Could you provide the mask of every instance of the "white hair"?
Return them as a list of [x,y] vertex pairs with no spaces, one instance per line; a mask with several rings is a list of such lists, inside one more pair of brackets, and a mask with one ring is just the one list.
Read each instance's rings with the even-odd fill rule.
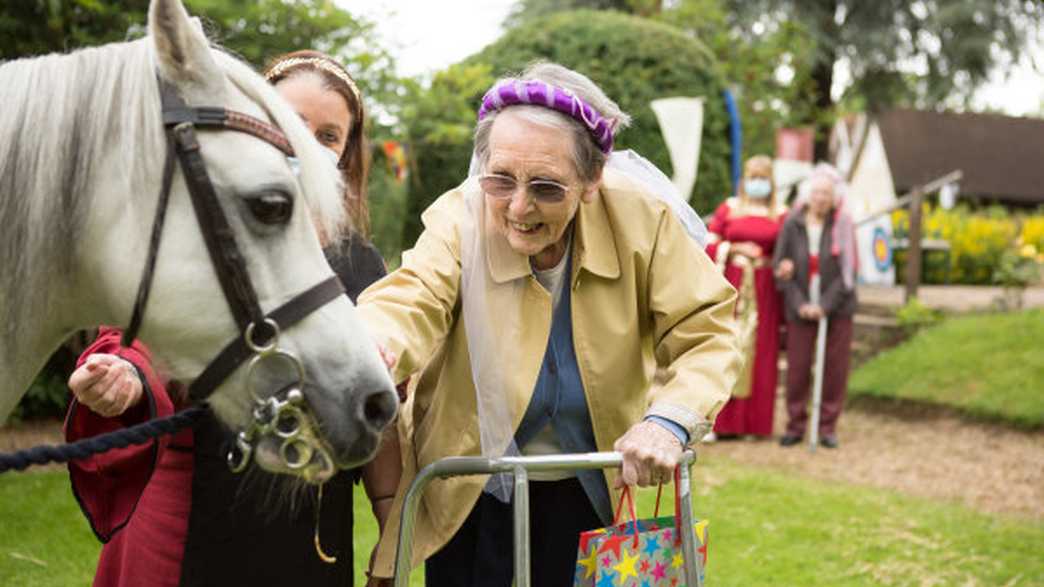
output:
[[[592,81],[582,74],[555,63],[547,62],[536,62],[527,67],[517,78],[508,77],[497,81],[494,86],[511,79],[536,80],[569,90],[597,111],[612,124],[614,136],[631,123],[631,118]],[[573,136],[574,164],[582,181],[591,182],[599,177],[608,157],[593,138],[589,129],[566,114],[540,106],[528,105],[510,106],[511,111],[534,123],[546,125],[569,133]],[[474,135],[475,153],[479,163],[484,166],[488,161],[490,132],[499,111],[494,111],[477,123]]]

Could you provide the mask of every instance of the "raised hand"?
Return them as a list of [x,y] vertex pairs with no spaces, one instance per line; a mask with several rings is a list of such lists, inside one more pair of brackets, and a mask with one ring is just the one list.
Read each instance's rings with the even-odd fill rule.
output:
[[115,355],[109,354],[94,354],[89,356],[85,362],[73,372],[68,381],[69,388],[80,403],[99,415],[106,417],[115,417],[122,414],[141,400],[143,389],[138,373],[131,363]]

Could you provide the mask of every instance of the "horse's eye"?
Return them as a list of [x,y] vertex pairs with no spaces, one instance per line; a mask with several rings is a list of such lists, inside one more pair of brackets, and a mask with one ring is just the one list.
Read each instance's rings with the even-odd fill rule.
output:
[[287,223],[291,217],[293,210],[293,199],[286,194],[281,192],[267,192],[246,199],[250,211],[256,220],[266,225],[277,225]]

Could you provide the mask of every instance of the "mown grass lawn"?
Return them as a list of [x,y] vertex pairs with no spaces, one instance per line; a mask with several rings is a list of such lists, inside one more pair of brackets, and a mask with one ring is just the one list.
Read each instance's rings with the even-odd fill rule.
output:
[[[707,586],[1006,585],[1044,585],[1044,557],[1039,556],[1044,540],[1044,523],[986,516],[952,504],[936,504],[879,490],[814,481],[748,467],[718,459],[700,463],[695,470],[697,515],[709,517],[711,539]],[[99,549],[70,495],[64,472],[0,475],[0,586],[80,586],[89,584]],[[356,560],[358,580],[377,533],[360,490],[357,494]],[[639,516],[651,516],[655,491],[639,492]],[[424,585],[417,571],[411,586]]]
[[920,332],[904,344],[878,355],[853,373],[849,383],[849,393],[853,396],[905,400],[951,407],[971,416],[1004,422],[1023,428],[1044,429],[1044,309],[1035,309],[1015,313],[974,315],[948,318],[943,323]]

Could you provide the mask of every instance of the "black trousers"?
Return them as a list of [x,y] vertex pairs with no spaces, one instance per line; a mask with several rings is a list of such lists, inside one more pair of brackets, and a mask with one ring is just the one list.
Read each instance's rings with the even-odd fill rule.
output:
[[[429,587],[510,587],[513,579],[513,504],[505,504],[484,492],[461,528],[447,544],[425,563],[425,585]],[[576,557],[580,532],[605,526],[598,517],[579,481],[574,478],[561,481],[530,483],[530,551],[532,584],[541,587],[572,587],[575,573]]]

